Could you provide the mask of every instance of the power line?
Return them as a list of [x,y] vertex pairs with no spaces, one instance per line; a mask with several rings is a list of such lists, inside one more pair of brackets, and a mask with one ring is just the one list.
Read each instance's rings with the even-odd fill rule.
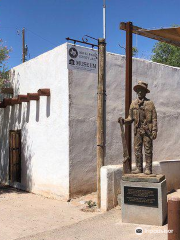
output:
[[1,27],[0,25],[0,28],[9,29],[19,29],[16,27]]
[[[54,46],[56,46],[58,45],[48,40],[36,33],[29,29],[25,28],[24,31],[26,29],[28,31],[40,38],[47,42],[48,42]],[[1,28],[8,29],[12,29],[16,30],[17,34],[20,35],[21,34],[19,28],[15,27],[7,27],[9,26],[5,27],[1,27],[0,25],[0,30]],[[10,57],[15,59],[18,57]],[[30,58],[30,52],[29,54],[29,60]],[[27,46],[26,49],[27,51]],[[22,34],[23,36],[23,33]],[[24,50],[23,51],[24,53]],[[24,63],[24,60],[23,61]]]
[[[56,46],[58,45],[46,39],[33,31],[29,29],[25,28],[25,29],[38,37],[44,40],[45,41],[46,41],[55,46]],[[19,30],[19,28],[17,27],[1,27],[0,25],[0,30],[1,28],[8,29],[12,29]]]
[[54,43],[53,43],[50,41],[46,39],[38,34],[37,34],[31,30],[26,28],[26,30],[27,30],[40,38],[46,41],[55,46],[58,46]]

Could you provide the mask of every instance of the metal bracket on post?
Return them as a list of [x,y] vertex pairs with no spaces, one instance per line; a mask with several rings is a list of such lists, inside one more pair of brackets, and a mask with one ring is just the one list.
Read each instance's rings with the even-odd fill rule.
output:
[[[66,39],[67,41],[71,41],[75,43],[74,44],[75,46],[76,42],[88,45],[92,46],[92,48],[97,47],[99,46],[93,43],[89,43],[86,38],[86,40],[83,39],[85,38],[82,38],[82,41],[74,39],[72,39],[68,37]],[[86,35],[84,36],[91,37],[87,35]],[[96,40],[98,39],[92,38]]]

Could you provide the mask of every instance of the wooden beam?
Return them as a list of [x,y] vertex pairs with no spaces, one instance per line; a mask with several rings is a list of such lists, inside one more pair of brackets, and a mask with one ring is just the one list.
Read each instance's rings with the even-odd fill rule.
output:
[[[132,101],[132,29],[133,27],[132,22],[128,22],[126,25],[126,73],[125,92],[125,117],[127,118],[129,114],[129,111],[130,105]],[[131,170],[132,159],[131,146],[132,142],[131,135],[131,125],[126,125],[125,128],[125,136],[127,144],[127,146],[129,154],[129,160],[128,164],[125,165],[124,163],[123,168],[124,168],[123,171],[125,173],[130,173],[126,170],[130,169]],[[128,165],[130,166],[127,166]]]
[[18,95],[18,100],[20,103],[25,102],[29,102],[28,96],[26,95]]
[[19,98],[11,98],[11,104],[12,106],[16,104],[21,104],[21,102],[17,99]]
[[38,92],[39,96],[50,96],[50,89],[39,89]]
[[34,100],[38,101],[40,98],[40,97],[38,93],[29,93],[27,94],[29,102],[30,100]]
[[6,107],[3,102],[0,102],[0,108],[6,108]]
[[4,106],[6,107],[7,106],[11,106],[11,98],[4,98],[3,101]]
[[[180,42],[176,41],[173,41],[168,38],[163,38],[165,37],[158,36],[147,31],[147,29],[142,28],[135,26],[133,26],[132,31],[132,33],[143,36],[149,38],[163,42],[176,46],[180,47]],[[128,23],[122,22],[120,24],[120,28],[121,30],[125,30],[126,32],[126,24]]]

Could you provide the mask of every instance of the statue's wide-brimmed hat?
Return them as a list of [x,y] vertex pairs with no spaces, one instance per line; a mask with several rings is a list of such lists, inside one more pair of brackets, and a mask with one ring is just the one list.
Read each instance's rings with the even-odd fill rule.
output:
[[135,85],[133,89],[136,93],[137,91],[137,90],[141,88],[142,90],[142,88],[146,90],[146,93],[150,93],[150,90],[148,88],[148,84],[142,81],[139,81],[137,85]]

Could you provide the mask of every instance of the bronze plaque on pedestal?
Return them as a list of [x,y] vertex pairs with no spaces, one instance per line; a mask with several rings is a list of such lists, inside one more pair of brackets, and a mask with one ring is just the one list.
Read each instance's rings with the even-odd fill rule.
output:
[[132,187],[124,186],[124,204],[136,205],[140,206],[153,207],[158,208],[158,189],[154,188],[133,187]]

